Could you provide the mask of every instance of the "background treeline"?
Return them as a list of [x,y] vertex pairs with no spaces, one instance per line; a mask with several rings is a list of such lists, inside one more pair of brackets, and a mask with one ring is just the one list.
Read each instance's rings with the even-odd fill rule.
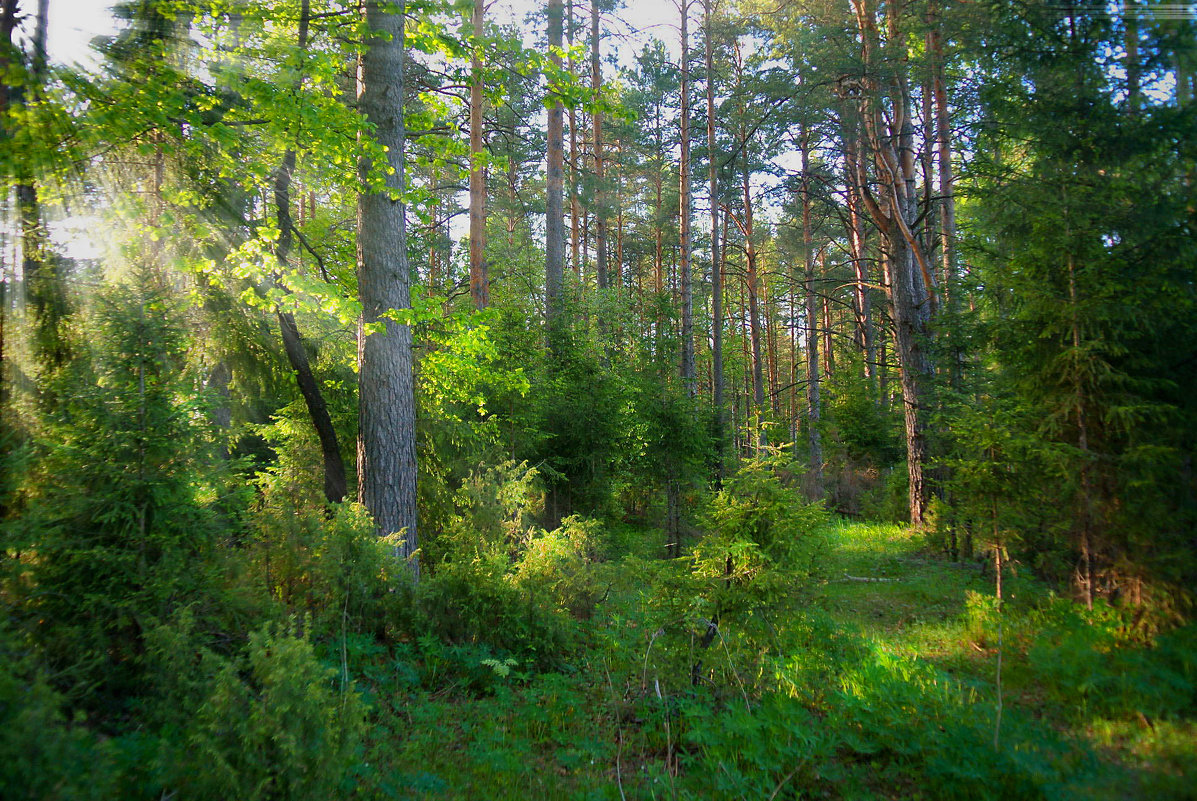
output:
[[[99,42],[100,66],[87,72],[46,63],[46,4],[4,0],[0,47],[0,156],[4,181],[0,298],[0,559],[0,762],[29,798],[179,791],[186,797],[336,797],[359,762],[369,705],[351,686],[406,686],[412,665],[457,665],[447,681],[486,685],[520,665],[555,670],[593,634],[584,624],[620,587],[591,568],[612,556],[682,557],[687,569],[647,566],[662,621],[702,616],[701,649],[715,648],[721,623],[779,598],[777,567],[811,576],[828,513],[911,524],[946,560],[1017,565],[1089,608],[1121,608],[1118,624],[1152,633],[1185,620],[1197,574],[1195,199],[1197,24],[1173,5],[1130,1],[1118,9],[985,0],[692,2],[678,12],[678,51],[652,39],[635,55],[613,31],[622,12],[605,0],[549,4],[518,28],[493,21],[478,3],[407,2],[401,36],[381,38],[355,2],[143,0],[118,4],[119,32]],[[359,396],[391,392],[386,373],[363,365],[368,342],[409,331],[417,491],[391,532],[363,477],[379,463],[359,434]],[[406,216],[405,299],[376,310],[365,286],[362,233],[373,229],[360,197],[385,197]],[[402,56],[400,153],[384,151],[358,66],[390,41]],[[85,254],[64,231],[82,221],[101,253]],[[390,677],[356,675],[353,661],[390,665]],[[450,649],[482,643],[466,669]],[[699,685],[701,654],[677,669]],[[381,486],[407,479],[372,471]]]

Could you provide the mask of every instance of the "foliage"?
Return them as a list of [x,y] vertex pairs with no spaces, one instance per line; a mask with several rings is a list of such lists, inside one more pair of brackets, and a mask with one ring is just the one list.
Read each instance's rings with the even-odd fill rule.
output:
[[205,398],[184,370],[182,356],[188,343],[175,323],[170,302],[150,288],[114,287],[98,295],[87,323],[94,332],[88,357],[78,359],[59,377],[61,404],[51,418],[24,492],[26,513],[6,526],[6,547],[20,558],[8,577],[10,598],[20,599],[14,608],[56,672],[61,686],[92,693],[100,686],[111,702],[136,685],[143,633],[151,619],[166,616],[183,603],[211,600],[217,588],[214,554],[222,530],[243,500],[219,465],[203,457],[212,452],[214,439],[206,417]]
[[361,733],[363,710],[352,687],[342,686],[339,692],[333,688],[334,670],[319,665],[310,642],[268,625],[250,635],[245,661],[209,666],[216,669],[208,696],[196,711],[194,723],[181,739],[172,784],[196,798],[326,798],[347,789],[347,777]]

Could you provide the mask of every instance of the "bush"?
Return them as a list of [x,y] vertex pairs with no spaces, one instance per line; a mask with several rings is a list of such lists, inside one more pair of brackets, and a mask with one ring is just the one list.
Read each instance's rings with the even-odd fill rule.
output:
[[112,748],[79,725],[72,725],[63,713],[64,699],[54,691],[40,673],[11,659],[8,652],[9,641],[0,639],[0,789],[8,801],[80,801],[113,797],[116,774]]
[[346,783],[364,727],[364,709],[352,686],[333,687],[336,671],[320,665],[308,640],[292,635],[283,628],[268,625],[250,635],[245,658],[227,662],[207,653],[205,673],[213,675],[206,695],[174,749],[167,752],[167,786],[186,797],[200,799],[319,799],[344,797],[350,789]]

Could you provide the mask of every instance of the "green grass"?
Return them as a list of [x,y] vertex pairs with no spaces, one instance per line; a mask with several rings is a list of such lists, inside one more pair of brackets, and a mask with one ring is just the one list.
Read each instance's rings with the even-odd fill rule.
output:
[[574,649],[549,673],[518,663],[504,676],[482,646],[409,651],[395,670],[417,678],[375,691],[371,731],[357,792],[364,797],[437,799],[908,798],[1194,798],[1190,765],[1197,763],[1194,698],[1197,664],[1189,629],[1155,642],[1137,639],[1112,611],[1088,616],[1027,576],[1007,577],[1007,604],[1002,621],[1003,709],[999,745],[995,748],[998,639],[991,574],[977,563],[954,564],[926,552],[922,538],[896,526],[835,521],[818,533],[820,565],[814,574],[787,576],[722,614],[719,637],[702,649],[703,620],[713,612],[683,560],[664,561],[644,553],[597,564],[590,578],[601,595]]

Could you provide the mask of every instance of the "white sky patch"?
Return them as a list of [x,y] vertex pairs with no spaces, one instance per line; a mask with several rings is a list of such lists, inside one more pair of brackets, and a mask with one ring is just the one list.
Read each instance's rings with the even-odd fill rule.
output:
[[51,240],[57,244],[68,257],[79,260],[93,260],[101,258],[105,253],[92,236],[99,232],[99,218],[93,215],[75,215],[63,219],[50,221],[47,225]]
[[91,46],[92,40],[99,36],[112,35],[116,30],[116,21],[111,10],[111,4],[105,0],[49,0],[49,24],[47,32],[47,50],[51,61],[68,66],[77,66],[89,70],[97,68],[100,62],[100,56]]

